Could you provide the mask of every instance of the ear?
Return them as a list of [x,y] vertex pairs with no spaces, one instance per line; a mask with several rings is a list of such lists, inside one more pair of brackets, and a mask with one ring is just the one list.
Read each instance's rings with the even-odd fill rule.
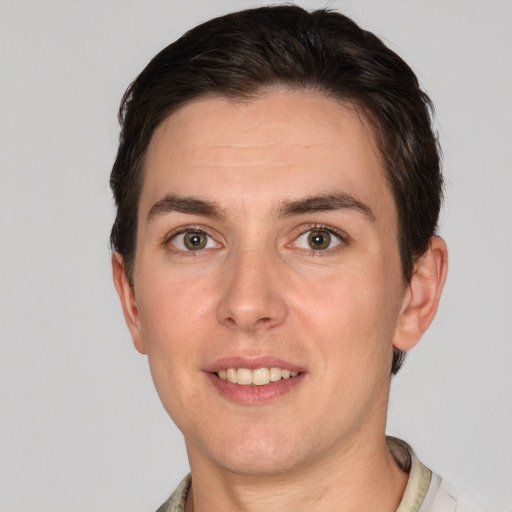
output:
[[118,252],[112,255],[112,264],[113,280],[118,294],[121,301],[124,317],[131,334],[135,348],[141,353],[146,354],[146,347],[140,321],[138,308],[136,303],[134,290],[130,283],[126,274],[123,257]]
[[437,310],[447,273],[448,259],[447,246],[442,238],[435,236],[431,238],[428,250],[415,264],[412,277],[405,294],[396,329],[393,344],[397,349],[408,350],[416,345],[423,334],[427,330],[434,318]]

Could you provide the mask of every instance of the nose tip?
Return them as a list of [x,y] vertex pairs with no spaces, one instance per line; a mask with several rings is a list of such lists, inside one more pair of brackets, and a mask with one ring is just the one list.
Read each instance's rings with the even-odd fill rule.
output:
[[238,310],[237,312],[225,317],[224,321],[228,324],[234,327],[237,327],[244,331],[253,331],[259,328],[271,327],[279,323],[267,316],[266,317],[262,316],[255,312],[250,310],[246,310],[242,311]]
[[281,324],[285,319],[287,312],[282,292],[275,277],[276,273],[275,265],[268,259],[263,260],[245,256],[237,260],[230,268],[225,277],[222,297],[218,306],[218,315],[219,321],[232,328],[236,328],[246,331],[252,331],[260,329],[271,329]]

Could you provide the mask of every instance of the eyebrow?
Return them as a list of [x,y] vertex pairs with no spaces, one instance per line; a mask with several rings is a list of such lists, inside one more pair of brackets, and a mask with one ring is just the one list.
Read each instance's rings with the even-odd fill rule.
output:
[[280,216],[285,217],[296,215],[318,212],[341,210],[354,210],[362,214],[372,221],[376,221],[376,217],[372,209],[366,204],[346,193],[339,193],[335,194],[331,194],[308,197],[297,201],[288,201],[282,204],[279,211]]
[[223,216],[222,211],[217,203],[203,200],[191,197],[183,197],[172,195],[167,195],[152,206],[148,213],[148,222],[161,215],[172,212],[201,215],[210,217],[219,218]]
[[[287,217],[309,213],[342,210],[354,210],[362,214],[372,221],[376,220],[375,215],[370,207],[366,204],[345,193],[340,193],[336,194],[330,194],[313,196],[298,200],[283,202],[278,210],[278,217]],[[153,205],[148,213],[148,222],[161,215],[174,212],[180,213],[200,215],[216,218],[220,218],[224,217],[223,211],[217,203],[192,197],[183,197],[172,195],[166,195],[165,197]]]

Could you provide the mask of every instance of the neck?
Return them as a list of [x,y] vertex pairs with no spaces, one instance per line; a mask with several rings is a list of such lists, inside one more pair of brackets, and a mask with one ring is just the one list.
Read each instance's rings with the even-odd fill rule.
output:
[[303,468],[297,468],[284,474],[260,475],[242,475],[210,467],[202,461],[198,465],[191,459],[192,486],[187,503],[187,512],[204,512],[212,510],[255,512],[266,512],[281,511],[286,508],[292,509],[297,512],[315,510],[335,510],[339,512],[356,512],[366,511],[393,512],[397,509],[407,482],[407,474],[400,469],[390,452],[383,435],[375,439],[363,439],[349,449],[340,451],[333,449],[329,457],[309,464]]

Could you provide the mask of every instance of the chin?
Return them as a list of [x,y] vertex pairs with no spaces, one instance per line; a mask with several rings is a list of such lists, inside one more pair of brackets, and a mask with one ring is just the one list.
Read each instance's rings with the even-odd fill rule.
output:
[[293,470],[299,465],[298,461],[287,454],[267,454],[268,450],[259,450],[261,451],[250,453],[233,453],[228,455],[217,461],[219,465],[229,472],[247,476],[274,476],[280,474],[285,474]]
[[[209,438],[207,445],[202,447],[202,457],[206,456],[214,465],[232,473],[249,476],[269,476],[286,473],[298,467],[305,455],[298,451],[297,446],[304,446],[303,442],[294,442],[284,431],[277,435],[256,435],[254,431],[250,429],[238,435],[231,435],[228,439],[216,440]],[[192,446],[187,442],[187,449],[192,463],[198,454],[196,449],[197,445]]]

